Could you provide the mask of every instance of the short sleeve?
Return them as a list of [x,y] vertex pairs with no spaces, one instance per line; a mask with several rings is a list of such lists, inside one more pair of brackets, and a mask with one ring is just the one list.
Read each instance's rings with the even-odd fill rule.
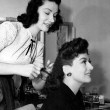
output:
[[2,50],[13,42],[16,36],[17,30],[13,24],[11,22],[7,21],[5,23],[4,21],[1,25],[0,23],[0,52]]

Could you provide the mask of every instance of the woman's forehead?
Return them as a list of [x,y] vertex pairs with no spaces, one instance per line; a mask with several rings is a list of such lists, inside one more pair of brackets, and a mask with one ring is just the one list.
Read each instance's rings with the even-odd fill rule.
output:
[[89,55],[86,53],[82,54],[79,54],[73,61],[73,62],[77,60],[78,61],[85,60],[89,60]]
[[58,6],[55,2],[51,1],[45,1],[43,5],[39,7],[41,7],[43,9],[48,9],[52,11],[57,12],[58,10]]

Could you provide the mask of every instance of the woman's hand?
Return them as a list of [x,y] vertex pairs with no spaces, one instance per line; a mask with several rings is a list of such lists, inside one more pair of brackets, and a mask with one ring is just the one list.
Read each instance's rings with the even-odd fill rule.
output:
[[51,63],[50,60],[48,60],[46,66],[46,70],[49,74],[52,70],[53,66],[54,63]]
[[41,69],[41,77],[45,82],[46,80],[46,79],[52,70],[53,66],[54,63],[51,63],[50,60],[48,60],[46,66],[46,67]]
[[45,82],[53,67],[53,63],[52,63],[49,61],[47,61],[46,68],[43,68],[40,70],[40,74],[38,78],[34,78],[32,81],[32,83],[33,87],[37,90],[40,90],[44,87],[45,83]]
[[38,67],[39,66],[35,67],[37,66],[33,64],[29,64],[25,65],[19,65],[19,70],[18,71],[19,73],[18,74],[25,77],[30,77],[28,78],[33,79],[37,77],[40,73],[40,68],[41,70],[40,66]]

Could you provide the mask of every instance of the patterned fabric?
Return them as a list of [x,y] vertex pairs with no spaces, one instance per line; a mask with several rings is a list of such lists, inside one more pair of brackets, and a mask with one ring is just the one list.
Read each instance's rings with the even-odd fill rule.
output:
[[0,51],[12,43],[12,42],[15,38],[17,31],[14,26],[15,25],[13,25],[9,22],[5,22],[1,24],[0,27]]
[[[31,42],[32,36],[29,30],[24,28],[21,23],[17,22],[10,22],[8,21],[3,23],[0,26],[0,52],[1,50],[0,55],[0,61],[8,63],[23,64],[29,64],[31,61],[30,54],[33,52],[29,51],[27,55],[26,54],[28,48]],[[36,53],[37,55],[35,60],[36,60],[43,63],[43,50],[44,44],[39,41],[35,40],[37,41],[37,48]],[[35,51],[36,47],[35,49],[32,50]]]

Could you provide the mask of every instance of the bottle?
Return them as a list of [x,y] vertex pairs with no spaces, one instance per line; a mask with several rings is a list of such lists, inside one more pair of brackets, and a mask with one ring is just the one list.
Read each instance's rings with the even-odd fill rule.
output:
[[104,104],[104,95],[99,95],[99,102],[100,104]]

